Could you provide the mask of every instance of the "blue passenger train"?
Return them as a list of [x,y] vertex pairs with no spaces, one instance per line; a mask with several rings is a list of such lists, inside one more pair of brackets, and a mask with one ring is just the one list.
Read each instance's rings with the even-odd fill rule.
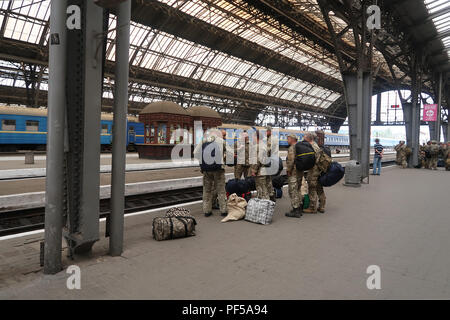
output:
[[[47,135],[47,110],[45,109],[0,106],[0,151],[35,150],[45,150]],[[137,117],[133,117],[129,116],[127,127],[127,146],[129,150],[134,150],[134,144],[144,144],[144,124],[139,122]],[[110,150],[112,141],[112,126],[113,118],[112,114],[102,114],[101,119],[101,140],[102,150]],[[344,149],[349,147],[349,136],[343,134],[325,133],[325,144],[329,146],[333,149],[337,148]],[[252,128],[248,126],[231,124],[224,124],[218,128],[223,129],[227,131],[227,141],[231,146],[239,136],[240,132]],[[292,133],[296,134],[300,141],[303,138],[305,131],[285,129],[279,129],[280,148],[287,148],[287,136]],[[381,144],[387,147],[396,145],[399,141],[392,139],[380,138]],[[371,144],[374,145],[374,138],[371,138]],[[262,128],[256,127],[256,129],[264,129]]]
[[[47,135],[47,110],[45,109],[0,106],[0,151],[16,151],[21,149],[34,150],[45,150]],[[128,117],[127,130],[127,148],[133,149],[134,144],[144,143],[144,125],[138,121],[137,117]],[[107,150],[111,148],[112,138],[112,126],[113,118],[111,114],[101,114],[101,142],[102,150]]]

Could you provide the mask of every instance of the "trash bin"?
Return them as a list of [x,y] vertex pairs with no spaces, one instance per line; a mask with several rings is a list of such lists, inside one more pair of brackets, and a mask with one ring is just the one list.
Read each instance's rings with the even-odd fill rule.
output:
[[32,151],[29,151],[25,152],[25,164],[34,164],[34,152]]
[[346,164],[345,169],[345,181],[344,185],[346,186],[355,187],[360,187],[361,185],[361,178],[362,172],[361,165],[355,160],[351,160]]

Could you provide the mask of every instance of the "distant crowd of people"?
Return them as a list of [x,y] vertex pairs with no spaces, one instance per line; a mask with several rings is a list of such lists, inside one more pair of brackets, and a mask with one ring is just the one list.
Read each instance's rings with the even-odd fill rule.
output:
[[[437,170],[439,161],[440,159],[442,161],[441,165],[448,171],[450,170],[450,142],[443,143],[432,140],[419,146],[418,159],[418,164],[415,168],[423,168],[433,170]],[[407,168],[409,159],[412,155],[412,148],[406,145],[405,141],[401,141],[393,148],[396,152],[396,163],[402,168]],[[379,139],[376,138],[374,148],[373,175],[380,175],[381,171],[381,159],[383,158],[384,150],[383,146],[379,143]]]

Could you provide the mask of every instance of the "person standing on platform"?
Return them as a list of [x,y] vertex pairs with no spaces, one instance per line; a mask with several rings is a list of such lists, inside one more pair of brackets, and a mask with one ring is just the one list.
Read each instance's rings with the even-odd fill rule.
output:
[[223,139],[219,136],[218,132],[213,132],[209,137],[203,138],[202,143],[197,145],[194,151],[194,156],[199,160],[202,174],[203,174],[203,212],[206,217],[212,216],[212,208],[213,200],[216,196],[213,194],[216,193],[218,199],[220,211],[222,216],[227,216],[227,207],[225,185],[225,170],[224,166],[227,149],[224,149],[224,144]]
[[236,140],[234,147],[236,163],[234,171],[234,175],[235,179],[241,179],[241,177],[247,178],[249,171],[250,166],[249,161],[249,139],[247,131],[243,131],[242,136],[237,142]]
[[407,166],[407,158],[405,141],[400,141],[399,144],[394,147],[394,148],[397,153],[396,160],[397,158],[397,164],[402,166],[402,168],[406,168]]
[[[310,205],[308,209],[303,210],[304,213],[311,213],[315,214],[318,211],[324,214],[325,210],[326,198],[323,187],[318,180],[322,172],[326,172],[328,169],[332,159],[328,159],[322,149],[318,145],[315,141],[316,134],[314,133],[307,132],[304,137],[304,141],[309,142],[313,148],[315,153],[316,161],[314,166],[312,169],[308,170],[306,178],[308,183],[308,188],[310,203]],[[319,202],[319,208],[317,208],[317,199]]]
[[450,170],[450,140],[447,144],[446,148],[444,152],[444,160],[446,172]]
[[[270,192],[268,188],[267,179],[267,169],[264,165],[269,161],[267,154],[267,145],[264,143],[262,135],[263,135],[262,131],[258,130],[256,132],[256,145],[252,145],[251,148],[256,148],[255,152],[252,152],[250,159],[250,169],[251,175],[255,177],[255,183],[257,194],[257,198],[262,199],[270,200]],[[273,190],[272,186],[269,188]]]
[[437,170],[437,166],[439,153],[439,145],[438,145],[436,140],[432,140],[429,148],[430,156],[431,156],[430,161],[430,167],[428,167],[432,170]]
[[380,144],[380,140],[378,139],[379,138],[375,139],[374,151],[373,170],[373,175],[380,175],[381,173],[381,163],[384,153],[384,147]]
[[287,158],[286,163],[286,170],[288,178],[288,190],[291,201],[292,209],[291,211],[285,214],[288,217],[293,217],[300,218],[302,215],[302,198],[300,190],[302,186],[303,171],[298,171],[295,164],[297,137],[295,134],[290,134],[287,139],[289,146]]

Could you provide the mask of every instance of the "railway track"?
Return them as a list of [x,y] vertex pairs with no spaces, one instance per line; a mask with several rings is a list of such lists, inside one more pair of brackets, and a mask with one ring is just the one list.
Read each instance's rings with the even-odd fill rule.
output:
[[[202,187],[195,187],[187,189],[182,189],[136,195],[125,196],[125,215],[136,212],[160,208],[168,206],[186,203],[202,199]],[[36,230],[44,228],[45,207],[39,207],[33,208],[9,211],[0,213],[0,237]],[[102,199],[100,202],[100,218],[107,218],[110,212],[110,199]],[[395,160],[383,162],[382,166],[392,165]]]

